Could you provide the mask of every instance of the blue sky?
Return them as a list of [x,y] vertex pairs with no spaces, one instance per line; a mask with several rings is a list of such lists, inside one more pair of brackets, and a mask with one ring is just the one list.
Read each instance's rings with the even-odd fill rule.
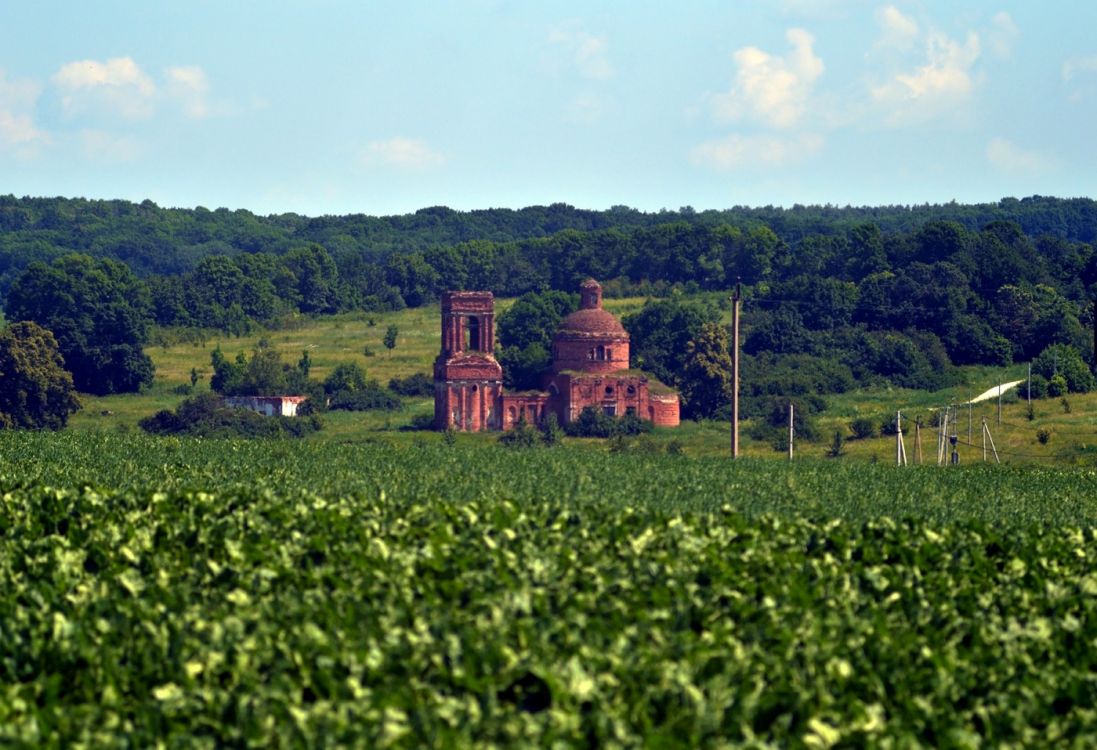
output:
[[242,2],[190,0],[67,2],[0,0],[0,194],[153,200],[162,206],[247,208],[258,213],[397,214],[436,204],[466,209],[564,202],[596,210],[622,204],[646,210],[825,203],[864,205],[991,201],[1009,195],[1091,196],[1097,167],[1097,3],[810,0],[667,2],[373,2],[342,0]]

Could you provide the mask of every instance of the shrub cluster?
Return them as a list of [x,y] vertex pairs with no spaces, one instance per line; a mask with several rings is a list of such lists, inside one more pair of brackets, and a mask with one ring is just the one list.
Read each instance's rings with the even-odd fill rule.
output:
[[870,439],[876,437],[877,433],[877,425],[876,421],[868,417],[859,417],[850,422],[849,427],[854,439]]
[[226,407],[217,395],[206,393],[184,400],[175,411],[163,410],[140,421],[139,426],[148,433],[160,435],[182,435],[225,438],[230,437],[258,437],[262,438],[301,437],[320,430],[323,424],[318,415],[312,414],[297,417],[265,416],[247,409]]
[[355,362],[339,364],[324,380],[323,389],[330,409],[352,411],[383,410],[399,410],[402,406],[401,400],[396,394],[380,385],[376,379],[367,379],[364,371]]
[[430,397],[434,395],[434,382],[430,375],[422,373],[417,373],[404,378],[391,378],[388,384],[388,389],[400,396],[409,397]]
[[628,414],[619,418],[613,417],[594,407],[588,406],[583,409],[577,419],[565,425],[564,429],[567,435],[574,437],[589,437],[606,438],[622,435],[637,435],[651,431],[653,427],[652,423],[641,419],[637,415]]
[[380,386],[376,380],[369,380],[363,389],[350,391],[346,390],[337,392],[331,396],[328,407],[333,410],[360,411],[377,410],[399,410],[402,406],[400,398],[388,390]]
[[1053,344],[1046,347],[1032,362],[1032,385],[1034,397],[1060,397],[1070,393],[1085,393],[1097,389],[1097,383],[1089,367],[1077,349],[1069,345]]
[[531,448],[539,444],[550,447],[560,444],[564,433],[555,414],[549,413],[542,421],[538,427],[531,426],[522,416],[516,425],[510,430],[503,433],[499,438],[499,443],[508,447],[523,448]]

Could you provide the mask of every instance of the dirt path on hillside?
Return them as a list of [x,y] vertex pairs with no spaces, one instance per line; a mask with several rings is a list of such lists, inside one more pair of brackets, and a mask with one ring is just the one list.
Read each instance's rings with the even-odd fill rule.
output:
[[999,393],[1003,394],[1007,391],[1025,382],[1025,380],[1021,380],[1013,381],[1008,383],[1004,383],[1000,386],[996,386],[992,388],[972,399],[968,403],[976,403],[999,397]]

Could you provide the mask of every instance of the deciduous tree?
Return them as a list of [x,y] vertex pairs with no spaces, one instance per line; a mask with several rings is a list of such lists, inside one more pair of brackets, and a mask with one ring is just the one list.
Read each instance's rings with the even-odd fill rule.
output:
[[728,333],[724,327],[714,322],[704,323],[698,336],[688,344],[686,361],[679,383],[683,400],[683,414],[688,417],[710,417],[731,400],[732,388],[732,359],[729,350]]
[[398,328],[394,325],[390,325],[386,331],[383,341],[383,345],[388,349],[391,356],[391,351],[396,347],[398,335]]
[[151,307],[147,289],[124,264],[109,259],[73,254],[60,258],[49,265],[32,263],[10,290],[5,311],[9,320],[35,322],[53,332],[77,390],[98,394],[136,391],[153,381],[152,360],[142,351],[151,317]]
[[70,415],[79,410],[81,404],[75,392],[71,374],[66,371],[56,340],[51,332],[32,322],[19,322],[0,330],[0,428],[59,429],[65,426]]

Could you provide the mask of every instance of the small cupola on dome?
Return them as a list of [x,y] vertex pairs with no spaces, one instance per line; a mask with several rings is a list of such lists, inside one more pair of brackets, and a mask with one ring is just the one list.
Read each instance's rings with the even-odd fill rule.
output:
[[600,284],[593,279],[588,279],[580,284],[580,309],[602,309],[602,289]]

